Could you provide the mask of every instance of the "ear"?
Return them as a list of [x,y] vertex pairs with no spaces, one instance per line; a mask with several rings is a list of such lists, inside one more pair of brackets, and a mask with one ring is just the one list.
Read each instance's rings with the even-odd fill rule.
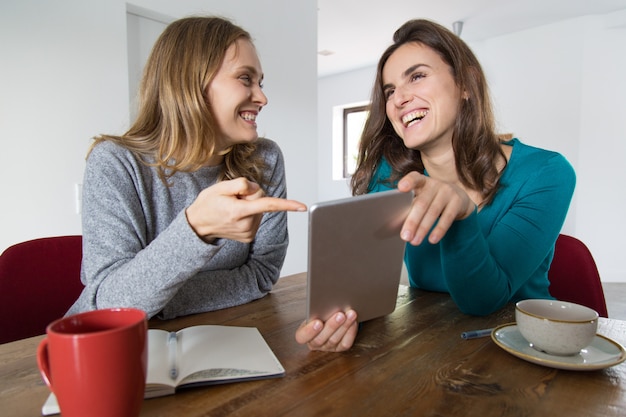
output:
[[467,74],[466,83],[462,92],[462,96],[463,100],[467,101],[471,98],[470,91],[471,89],[475,93],[480,94],[480,87],[484,82],[484,77],[480,69],[474,66],[468,66],[466,69]]

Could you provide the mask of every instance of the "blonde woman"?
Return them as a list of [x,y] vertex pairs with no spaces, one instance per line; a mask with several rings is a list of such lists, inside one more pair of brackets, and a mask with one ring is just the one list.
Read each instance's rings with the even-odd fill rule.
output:
[[263,71],[250,35],[229,21],[218,17],[191,17],[178,20],[169,25],[157,41],[147,62],[140,90],[140,104],[137,120],[122,136],[105,135],[97,136],[88,156],[83,186],[83,254],[82,277],[85,289],[68,313],[110,307],[136,307],[164,319],[239,305],[264,296],[278,279],[288,244],[287,211],[306,211],[304,204],[287,199],[283,158],[279,147],[270,140],[257,137],[256,119],[268,100],[262,90]]

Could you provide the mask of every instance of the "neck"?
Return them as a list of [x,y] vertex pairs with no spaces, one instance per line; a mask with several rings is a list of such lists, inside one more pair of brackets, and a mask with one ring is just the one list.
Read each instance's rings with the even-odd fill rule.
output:
[[210,156],[208,160],[207,161],[206,166],[217,166],[223,163],[224,159],[224,155],[215,154],[215,155]]
[[429,176],[438,180],[451,183],[458,183],[458,175],[456,170],[455,159],[453,148],[450,146],[442,150],[428,151],[422,151],[421,154],[422,161]]
[[223,163],[225,157],[228,153],[232,151],[233,147],[234,146],[228,146],[230,147],[222,148],[218,148],[215,153],[211,156],[207,162],[207,166],[217,166]]

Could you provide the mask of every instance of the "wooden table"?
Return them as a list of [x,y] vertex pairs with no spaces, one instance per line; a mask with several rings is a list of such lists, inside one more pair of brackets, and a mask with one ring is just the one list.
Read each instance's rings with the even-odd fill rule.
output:
[[[286,369],[286,377],[191,389],[169,396],[144,401],[141,416],[395,416],[626,416],[626,363],[598,371],[563,371],[536,365],[517,358],[498,347],[489,337],[462,341],[460,333],[467,330],[488,328],[513,321],[513,305],[487,317],[474,317],[461,314],[448,295],[417,290],[401,286],[396,311],[388,316],[364,323],[354,347],[346,354],[313,352],[295,342],[294,332],[305,316],[306,274],[297,274],[280,279],[271,294],[260,300],[239,307],[185,317],[165,322],[152,320],[149,327],[175,330],[196,324],[216,324],[257,327]],[[37,370],[35,355],[41,336],[0,345],[0,415],[15,417],[40,415],[40,408],[49,393]],[[626,341],[626,321],[600,319],[599,332],[624,345]]]

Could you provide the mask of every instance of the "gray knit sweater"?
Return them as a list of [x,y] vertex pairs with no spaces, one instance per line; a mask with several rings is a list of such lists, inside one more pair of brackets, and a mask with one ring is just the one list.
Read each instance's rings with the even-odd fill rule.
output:
[[[103,142],[95,147],[88,158],[83,185],[83,257],[81,278],[86,287],[67,314],[96,309],[114,307],[135,307],[143,310],[151,317],[156,315],[164,319],[239,305],[264,296],[278,279],[288,245],[287,216],[285,212],[265,213],[254,242],[249,244],[220,238],[208,245],[197,236],[186,220],[185,210],[195,199],[200,191],[214,184],[221,167],[207,167],[191,173],[180,172],[171,177],[169,187],[162,182],[155,169],[145,165],[131,152],[111,142]],[[258,150],[263,156],[268,167],[266,174],[270,184],[265,191],[268,196],[287,197],[283,156],[277,144],[267,139],[258,139]]]

